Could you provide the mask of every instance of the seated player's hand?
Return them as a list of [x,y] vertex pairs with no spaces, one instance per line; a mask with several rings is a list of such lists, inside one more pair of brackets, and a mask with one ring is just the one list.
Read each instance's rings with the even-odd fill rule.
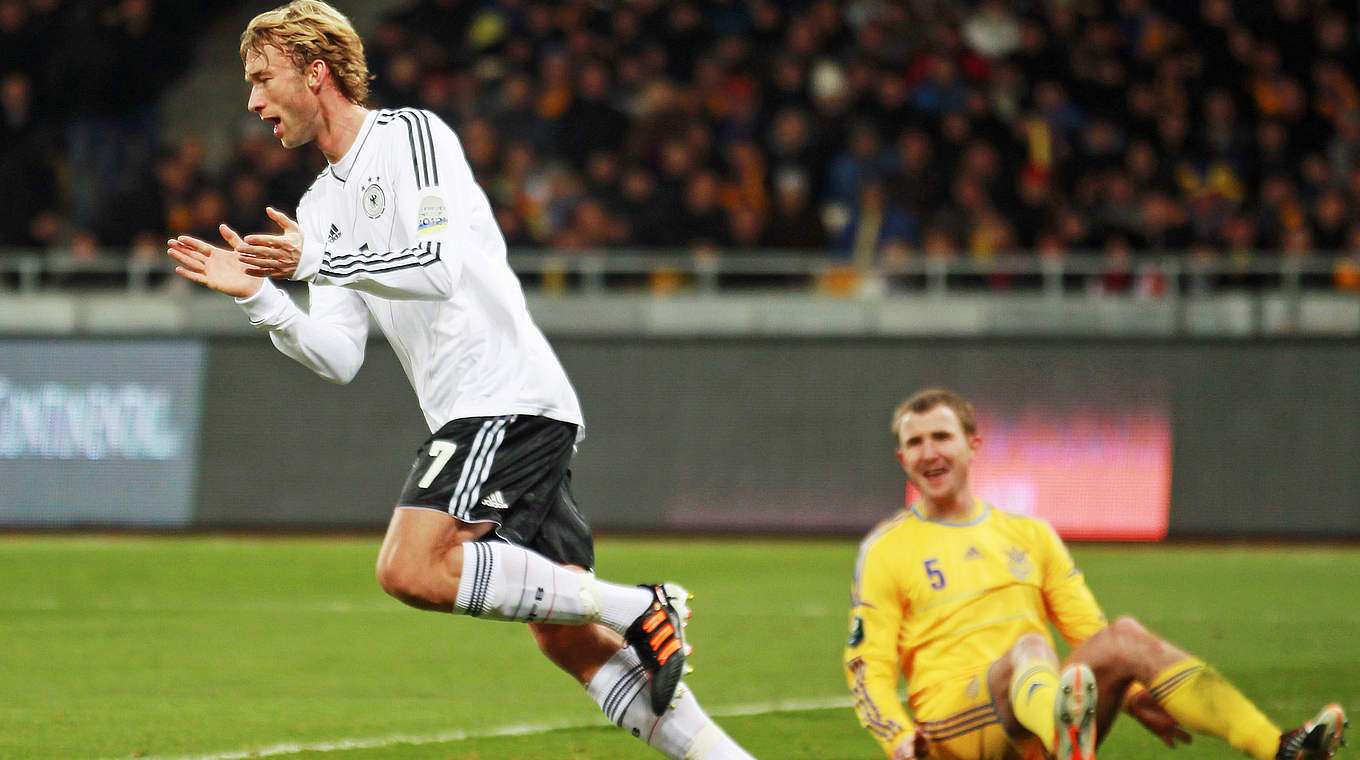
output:
[[258,234],[249,234],[242,238],[228,239],[248,274],[259,277],[290,278],[296,273],[302,254],[304,238],[301,228],[296,222],[285,214],[271,207],[267,207],[266,212],[280,227],[281,231],[278,235]]
[[1173,748],[1179,743],[1190,743],[1192,738],[1160,704],[1145,690],[1128,699],[1124,708],[1150,732],[1160,738],[1168,747]]
[[915,760],[928,757],[929,753],[929,741],[922,730],[917,726],[912,735],[904,737],[894,750],[892,760]]

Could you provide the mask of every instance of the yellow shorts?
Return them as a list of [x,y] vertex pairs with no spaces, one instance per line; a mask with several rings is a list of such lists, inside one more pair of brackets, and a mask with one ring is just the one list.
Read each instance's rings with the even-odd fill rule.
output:
[[1043,758],[1043,745],[1027,733],[1022,737],[1010,737],[1003,726],[993,703],[987,681],[987,668],[971,676],[955,679],[933,686],[913,696],[912,703],[917,724],[930,740],[930,756],[932,760],[1029,760]]

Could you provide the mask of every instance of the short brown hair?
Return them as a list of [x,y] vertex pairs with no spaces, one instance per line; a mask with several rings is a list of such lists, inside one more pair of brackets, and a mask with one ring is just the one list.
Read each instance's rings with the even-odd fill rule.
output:
[[294,0],[287,4],[255,16],[241,35],[240,53],[243,63],[250,52],[260,53],[268,44],[277,47],[301,70],[314,60],[322,60],[329,67],[342,94],[351,102],[362,105],[368,97],[370,76],[365,58],[362,41],[347,16],[322,0]]
[[892,419],[892,431],[900,446],[900,429],[903,418],[911,413],[923,413],[941,405],[945,406],[954,411],[966,435],[976,435],[977,431],[976,417],[971,403],[956,392],[942,388],[927,388],[918,391],[896,407]]

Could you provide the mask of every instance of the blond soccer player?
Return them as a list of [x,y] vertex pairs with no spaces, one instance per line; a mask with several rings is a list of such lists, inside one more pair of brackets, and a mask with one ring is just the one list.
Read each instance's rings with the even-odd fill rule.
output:
[[[892,428],[898,440],[897,459],[920,494],[919,501],[874,529],[862,543],[853,581],[849,639],[844,652],[845,671],[860,721],[893,760],[931,757],[941,760],[1094,760],[1096,749],[1122,707],[1171,748],[1191,738],[1187,730],[1219,737],[1256,760],[1329,760],[1341,742],[1347,719],[1337,704],[1328,705],[1303,726],[1283,732],[1210,666],[1152,633],[1130,616],[1107,621],[1061,540],[1044,521],[1000,511],[973,496],[969,465],[983,447],[970,402],[946,389],[925,389],[911,396],[893,413]],[[1073,648],[1060,666],[1049,631],[1050,622]],[[901,677],[906,678],[910,718],[896,691]]]
[[[279,350],[330,381],[348,383],[363,363],[370,322],[381,328],[406,371],[432,434],[420,447],[395,507],[377,562],[377,579],[386,592],[416,608],[526,624],[546,657],[577,679],[612,721],[674,760],[746,760],[750,757],[710,719],[684,684],[686,593],[675,584],[619,585],[595,579],[593,536],[571,493],[569,467],[584,424],[575,392],[556,356],[531,318],[486,195],[475,182],[456,135],[436,114],[413,108],[371,110],[364,105],[370,80],[361,41],[346,16],[321,0],[298,0],[253,18],[242,36],[240,52],[250,90],[248,108],[273,125],[274,136],[288,149],[314,143],[329,163],[298,204],[297,220],[270,208],[278,233],[242,235],[222,224],[223,248],[184,234],[168,242],[180,276],[234,297],[253,325],[266,332]],[[274,279],[305,281],[310,289],[307,310],[296,305]],[[450,668],[481,672],[476,652],[451,653]]]

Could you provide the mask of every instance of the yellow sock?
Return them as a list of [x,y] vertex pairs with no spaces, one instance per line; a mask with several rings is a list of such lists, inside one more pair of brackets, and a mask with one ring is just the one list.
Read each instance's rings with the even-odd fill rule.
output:
[[1278,748],[1280,729],[1272,722],[1216,670],[1194,657],[1161,671],[1149,687],[1151,694],[1180,724],[1193,731],[1220,737],[1237,749],[1258,760],[1273,760]]
[[1054,708],[1058,693],[1059,675],[1055,665],[1048,662],[1034,662],[1013,676],[1010,689],[1010,703],[1017,720],[1042,741],[1048,754],[1052,754],[1055,729],[1054,718]]

